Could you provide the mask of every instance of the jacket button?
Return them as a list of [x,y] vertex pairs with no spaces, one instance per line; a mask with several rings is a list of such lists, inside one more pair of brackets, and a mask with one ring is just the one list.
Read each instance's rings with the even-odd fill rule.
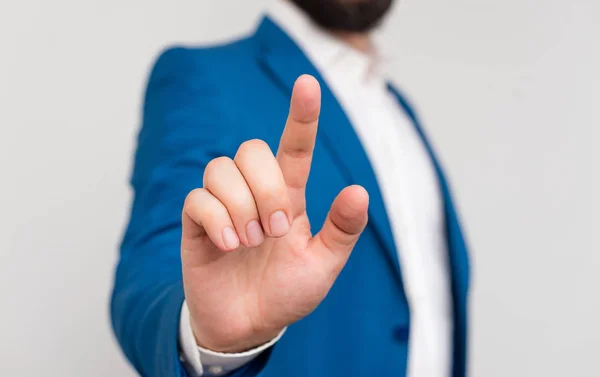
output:
[[393,337],[396,341],[404,343],[408,342],[409,338],[409,327],[407,326],[399,326],[393,329]]

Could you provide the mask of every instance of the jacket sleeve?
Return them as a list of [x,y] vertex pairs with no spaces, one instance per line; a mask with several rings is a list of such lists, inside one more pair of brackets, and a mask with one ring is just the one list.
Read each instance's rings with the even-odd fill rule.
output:
[[[111,315],[113,330],[123,351],[136,370],[143,376],[154,377],[187,376],[179,358],[178,333],[181,306],[184,300],[180,257],[181,213],[186,195],[194,188],[201,187],[204,168],[211,159],[224,155],[232,155],[239,144],[239,132],[227,120],[226,101],[222,101],[217,85],[211,83],[214,79],[203,68],[195,51],[175,47],[162,53],[152,70],[146,92],[143,110],[143,123],[139,134],[131,183],[134,193],[130,219],[121,245],[111,302]],[[266,363],[269,352],[236,371],[233,375],[247,377],[257,375]]]

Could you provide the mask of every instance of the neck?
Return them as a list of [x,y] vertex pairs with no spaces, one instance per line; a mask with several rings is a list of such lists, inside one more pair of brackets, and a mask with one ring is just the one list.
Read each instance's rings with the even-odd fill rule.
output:
[[360,33],[338,32],[333,32],[334,35],[348,45],[357,50],[364,53],[368,53],[372,48],[371,40],[368,33]]

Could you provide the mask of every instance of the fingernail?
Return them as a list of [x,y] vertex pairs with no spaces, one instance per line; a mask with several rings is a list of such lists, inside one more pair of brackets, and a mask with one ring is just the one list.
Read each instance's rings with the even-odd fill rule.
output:
[[270,230],[272,235],[276,237],[282,236],[286,234],[289,230],[290,226],[287,217],[284,212],[280,210],[272,214],[270,220]]
[[248,223],[246,229],[246,233],[250,246],[258,246],[263,242],[264,238],[264,234],[261,226],[258,221],[254,220]]
[[227,248],[231,250],[236,249],[239,245],[239,239],[237,235],[234,230],[230,227],[227,227],[223,229],[222,234],[223,240],[226,247]]

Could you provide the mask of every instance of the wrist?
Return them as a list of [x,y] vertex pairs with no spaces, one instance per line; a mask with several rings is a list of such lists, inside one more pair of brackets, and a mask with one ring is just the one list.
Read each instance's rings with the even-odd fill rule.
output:
[[231,354],[242,353],[264,345],[280,337],[285,328],[266,330],[258,332],[247,332],[245,331],[237,332],[225,329],[219,329],[212,331],[196,325],[194,320],[190,317],[190,324],[198,347],[220,353],[224,353]]

